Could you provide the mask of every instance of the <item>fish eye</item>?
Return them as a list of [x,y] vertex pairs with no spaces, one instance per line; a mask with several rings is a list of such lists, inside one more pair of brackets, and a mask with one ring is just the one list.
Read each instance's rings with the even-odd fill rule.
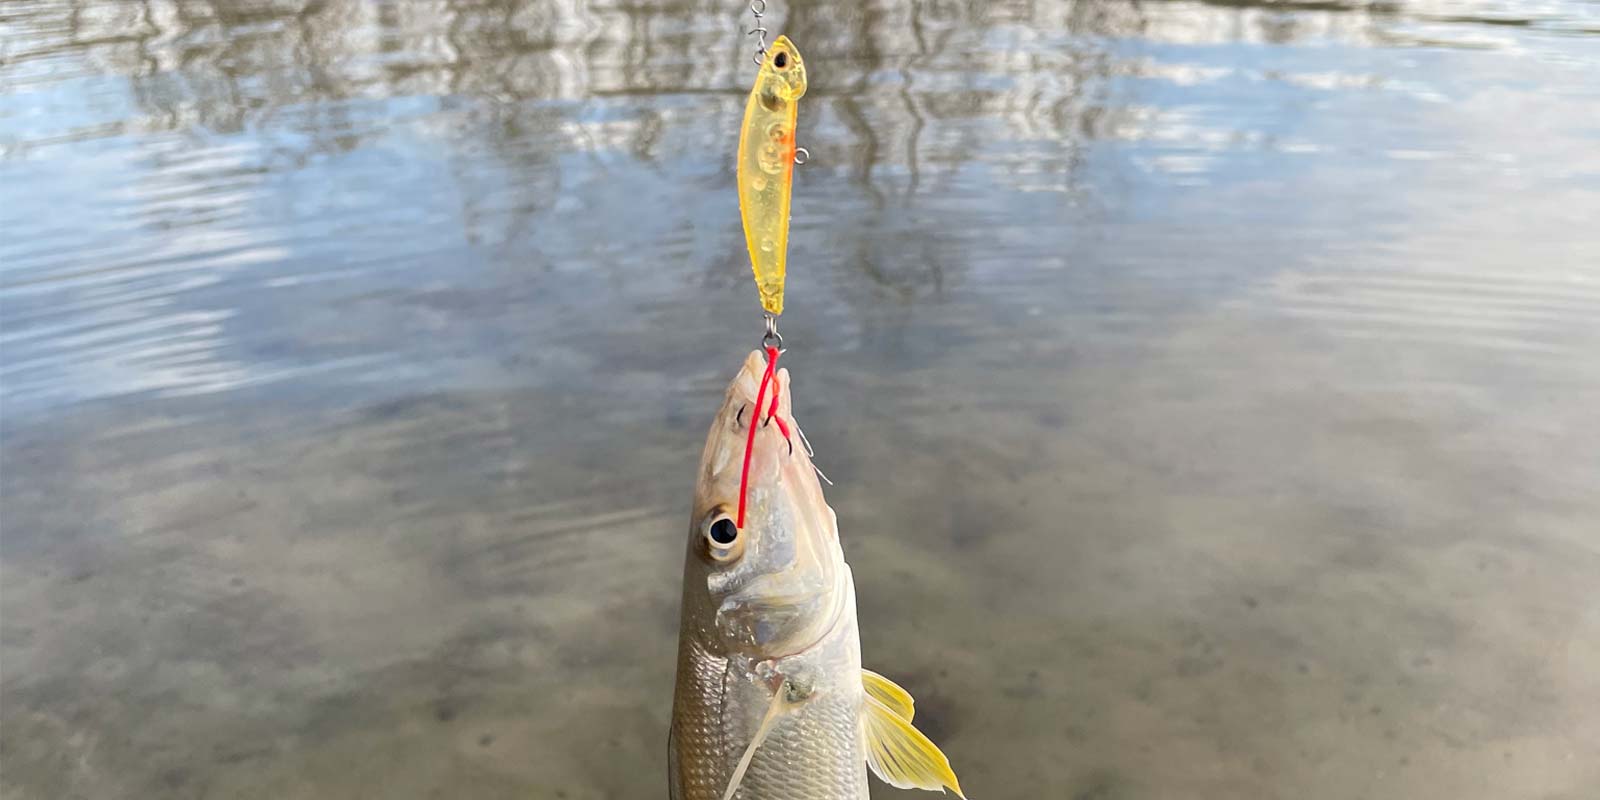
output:
[[712,524],[708,534],[713,542],[722,545],[730,545],[736,541],[738,534],[738,530],[732,520],[725,517],[717,520]]
[[704,529],[710,558],[719,562],[726,562],[734,560],[742,554],[743,544],[741,532],[733,520],[725,514],[718,514]]
[[779,51],[774,57],[773,64],[776,68],[781,70],[787,68],[789,63],[788,54],[783,51]]

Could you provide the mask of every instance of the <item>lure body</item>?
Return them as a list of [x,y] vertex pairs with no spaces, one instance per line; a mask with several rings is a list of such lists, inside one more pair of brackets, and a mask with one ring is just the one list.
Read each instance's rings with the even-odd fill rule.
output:
[[795,130],[798,102],[807,89],[806,71],[798,50],[788,38],[781,35],[768,50],[746,104],[737,157],[737,176],[741,214],[754,275],[765,311],[773,315],[782,314],[792,185],[796,150]]

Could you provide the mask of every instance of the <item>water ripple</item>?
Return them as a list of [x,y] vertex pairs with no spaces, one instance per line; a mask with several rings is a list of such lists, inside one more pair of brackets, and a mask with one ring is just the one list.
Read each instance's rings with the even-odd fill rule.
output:
[[[770,21],[804,47],[812,78],[800,122],[813,161],[797,172],[786,332],[796,407],[831,476],[873,652],[895,654],[960,770],[991,796],[1577,797],[1593,784],[1597,620],[1574,613],[1595,584],[1594,398],[1600,395],[1600,164],[1595,4],[1578,0],[777,1]],[[0,392],[5,790],[20,797],[288,797],[568,791],[614,797],[656,796],[685,503],[700,438],[730,367],[759,334],[729,155],[752,74],[739,3],[581,0],[13,0],[0,4]],[[928,648],[928,619],[961,647]],[[1036,680],[1035,662],[1071,680]]]

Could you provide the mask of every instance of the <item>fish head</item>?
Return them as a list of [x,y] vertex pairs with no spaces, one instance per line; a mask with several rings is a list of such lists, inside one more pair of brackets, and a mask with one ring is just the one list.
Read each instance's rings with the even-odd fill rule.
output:
[[805,94],[807,87],[807,77],[804,62],[797,47],[787,36],[780,36],[769,47],[764,56],[759,79],[769,96],[781,102],[794,103]]
[[[833,511],[825,502],[817,476],[790,415],[790,380],[788,370],[780,368],[762,391],[767,364],[764,352],[754,351],[728,387],[723,404],[709,432],[701,464],[689,534],[684,587],[686,609],[698,609],[695,626],[704,646],[719,654],[768,659],[801,652],[832,629],[846,603],[848,578]],[[742,526],[738,518],[742,482],[746,499]]]

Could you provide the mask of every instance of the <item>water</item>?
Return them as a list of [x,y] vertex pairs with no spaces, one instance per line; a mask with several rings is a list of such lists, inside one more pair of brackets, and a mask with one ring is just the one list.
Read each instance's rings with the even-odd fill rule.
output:
[[[793,229],[787,334],[797,413],[818,449],[858,581],[866,661],[916,694],[920,718],[976,798],[1588,798],[1600,796],[1600,480],[1600,7],[1590,2],[777,2],[771,19],[802,46],[810,69]],[[738,3],[299,0],[14,0],[0,7],[0,369],[3,408],[0,789],[6,798],[663,797],[679,573],[695,461],[723,385],[761,330],[733,193],[731,147],[751,73]]]

